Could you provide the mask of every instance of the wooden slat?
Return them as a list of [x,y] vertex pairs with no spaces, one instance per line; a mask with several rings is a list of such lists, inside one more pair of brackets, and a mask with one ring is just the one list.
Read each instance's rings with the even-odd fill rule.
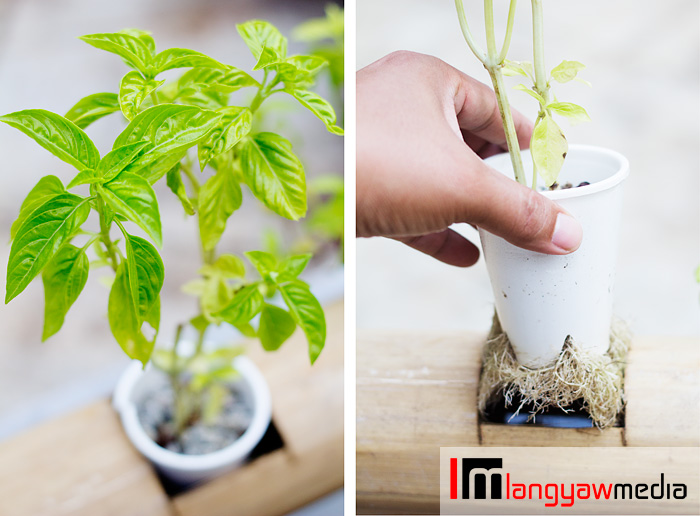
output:
[[482,423],[480,427],[481,433],[481,446],[551,446],[555,443],[564,443],[558,445],[570,447],[585,447],[594,446],[599,447],[624,446],[624,429],[619,427],[602,430],[595,428],[569,429],[553,428],[524,425],[519,426],[488,423]]
[[343,446],[342,437],[334,442],[321,443],[317,448],[308,452],[304,457],[298,458],[283,449],[266,455],[238,470],[173,499],[173,503],[178,516],[281,516],[310,502],[342,486],[343,480]]
[[304,334],[299,331],[276,353],[264,353],[254,345],[249,354],[262,371],[269,384],[273,401],[273,420],[284,442],[284,447],[196,489],[175,497],[173,502],[179,516],[280,516],[341,487],[343,483],[343,305],[339,303],[326,309],[327,329],[326,347],[314,365],[309,364]]
[[694,338],[666,337],[636,337],[629,355],[625,383],[627,398],[626,421],[626,441],[628,446],[700,446],[700,380],[698,374],[700,370],[700,339]]
[[419,514],[439,512],[438,483],[439,446],[697,446],[700,427],[698,408],[700,393],[698,381],[700,347],[696,339],[668,338],[636,338],[633,343],[626,375],[626,428],[610,428],[602,432],[595,429],[559,429],[478,423],[476,407],[477,386],[484,335],[477,334],[373,333],[359,336],[357,346],[357,505],[359,514]]
[[364,335],[357,340],[357,489],[358,513],[371,514],[380,512],[414,514],[439,512],[439,485],[431,480],[439,477],[439,446],[478,446],[478,425],[475,411],[482,338],[475,334],[455,334],[433,337],[411,333]]
[[107,401],[101,401],[80,411],[50,422],[0,445],[0,513],[4,516],[94,516],[99,515],[172,516],[169,501],[151,467],[130,444],[124,434],[117,416]]

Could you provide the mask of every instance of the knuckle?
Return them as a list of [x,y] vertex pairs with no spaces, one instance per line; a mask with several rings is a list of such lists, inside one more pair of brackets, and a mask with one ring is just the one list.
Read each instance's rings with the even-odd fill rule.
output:
[[522,240],[527,241],[535,240],[539,237],[544,236],[548,227],[546,199],[539,194],[528,190],[523,193],[524,198],[520,204],[520,211],[517,219],[514,233],[516,233]]

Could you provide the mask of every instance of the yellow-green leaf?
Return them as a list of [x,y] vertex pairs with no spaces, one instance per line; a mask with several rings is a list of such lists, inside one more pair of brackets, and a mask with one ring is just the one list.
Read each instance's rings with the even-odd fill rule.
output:
[[550,186],[556,181],[567,154],[568,150],[568,144],[566,139],[561,130],[554,120],[548,115],[546,115],[537,121],[532,137],[530,146],[532,158],[536,171],[545,182],[546,186]]
[[222,115],[213,130],[209,133],[207,137],[199,143],[198,152],[198,157],[200,165],[200,171],[204,169],[211,159],[229,150],[244,137],[249,133],[252,125],[252,112],[247,108],[231,106],[216,110]]
[[577,61],[570,61],[564,60],[552,70],[551,75],[553,79],[560,83],[566,83],[576,78],[578,72],[585,69],[585,65]]
[[120,107],[122,112],[127,119],[131,120],[138,114],[140,105],[146,98],[149,95],[166,81],[159,81],[152,79],[145,79],[138,71],[131,71],[123,77],[120,85],[119,98]]
[[240,153],[240,161],[245,181],[255,196],[269,208],[276,213],[289,219],[297,220],[305,215],[307,209],[305,173],[302,164],[292,151],[291,143],[283,137],[273,133],[258,133],[244,139],[239,145]]
[[56,254],[42,272],[45,297],[45,306],[44,325],[42,337],[44,341],[59,331],[63,324],[65,316],[83,289],[87,281],[89,265],[87,256],[83,250],[67,243]]

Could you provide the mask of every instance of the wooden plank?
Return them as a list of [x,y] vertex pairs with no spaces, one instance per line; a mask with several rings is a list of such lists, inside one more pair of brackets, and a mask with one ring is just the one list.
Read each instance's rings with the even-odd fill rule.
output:
[[273,420],[284,442],[284,448],[260,458],[234,471],[173,499],[177,513],[181,516],[234,516],[239,515],[280,516],[343,486],[343,303],[338,303],[326,309],[327,335],[326,347],[314,365],[309,364],[304,334],[299,331],[276,353],[263,353],[258,345],[252,347],[249,355],[258,365],[269,383],[273,402]]
[[117,416],[107,401],[101,401],[80,411],[42,425],[18,437],[0,444],[0,513],[4,516],[82,516],[111,515],[149,516],[172,516],[170,503],[148,462],[133,448],[125,436]]
[[417,514],[439,512],[439,485],[431,480],[439,477],[439,447],[479,445],[478,426],[475,410],[482,337],[476,334],[454,334],[429,337],[412,333],[364,335],[357,340],[357,508],[359,514],[387,513]]
[[439,512],[438,483],[440,446],[648,446],[698,446],[699,423],[699,347],[697,339],[667,338],[635,338],[626,375],[626,428],[612,428],[601,432],[595,429],[560,429],[479,423],[476,411],[476,398],[483,334],[372,333],[359,336],[357,346],[357,506],[359,514],[391,513],[418,514]]
[[173,499],[175,510],[179,516],[280,516],[300,507],[342,486],[343,482],[343,445],[342,437],[334,441],[321,443],[318,447],[309,451],[302,457],[296,457],[284,449],[268,454],[237,470]]
[[594,446],[599,447],[624,446],[624,428],[608,428],[602,431],[596,428],[569,429],[540,427],[527,425],[507,425],[482,422],[480,426],[481,436],[481,446],[552,446],[556,443],[564,443],[556,445],[571,447],[585,447]]
[[675,337],[636,337],[629,355],[625,381],[627,399],[626,420],[626,440],[628,446],[700,446],[700,380],[698,374],[700,370],[700,339]]

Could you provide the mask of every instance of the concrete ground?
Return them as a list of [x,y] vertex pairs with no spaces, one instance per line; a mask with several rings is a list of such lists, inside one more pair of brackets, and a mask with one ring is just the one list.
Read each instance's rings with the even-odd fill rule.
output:
[[[84,95],[104,91],[117,91],[120,79],[128,69],[118,57],[93,48],[76,38],[81,35],[135,27],[152,31],[159,49],[174,47],[191,48],[250,71],[254,60],[236,31],[235,24],[258,17],[271,21],[286,35],[304,19],[323,15],[324,0],[307,0],[292,3],[281,0],[122,0],[115,2],[107,0],[0,0],[0,114],[30,108],[41,108],[63,113]],[[128,361],[111,336],[106,318],[107,290],[99,283],[100,271],[91,274],[84,292],[72,308],[60,333],[42,344],[43,290],[38,280],[9,305],[0,306],[0,326],[4,331],[0,344],[0,439],[96,398],[108,395]],[[74,171],[21,133],[3,125],[0,129],[0,243],[0,290],[4,291],[5,273],[9,251],[9,230],[24,197],[42,174],[55,174],[67,183]],[[167,272],[162,298],[162,339],[173,338],[175,324],[194,315],[193,299],[180,293],[180,286],[194,277],[199,266],[199,254],[193,221],[184,222],[180,204],[162,183],[157,186],[164,229],[163,258]],[[343,140],[327,133],[321,121],[279,94],[273,101],[289,118],[278,130],[290,139],[305,165],[308,177],[343,172]],[[276,217],[262,212],[257,201],[247,195],[242,209],[233,216],[222,241],[221,251],[239,253],[261,247],[261,232],[270,226],[293,236],[295,230],[290,225],[278,225]],[[104,154],[124,125],[116,115],[96,123],[87,130]],[[342,513],[342,494],[336,494],[321,504],[324,515]],[[295,41],[289,44],[291,53],[303,53],[307,45]],[[320,93],[329,95],[329,88],[324,83]]]
[[[562,123],[569,141],[614,148],[628,157],[632,169],[626,186],[616,285],[616,312],[631,322],[637,334],[678,335],[700,335],[700,294],[693,273],[700,260],[700,159],[699,6],[694,0],[650,2],[592,0],[585,2],[567,1],[545,2],[546,59],[550,68],[564,59],[581,61],[588,66],[580,75],[594,84],[592,89],[574,82],[557,88],[559,98],[584,105],[593,121],[572,127]],[[390,329],[442,330],[457,329],[484,331],[489,327],[493,310],[493,297],[483,260],[469,270],[450,267],[390,240],[378,238],[357,241],[357,322],[359,330]],[[482,81],[491,84],[485,70],[469,50],[461,34],[453,2],[358,0],[357,69],[395,50],[404,49],[434,55]],[[509,59],[531,61],[530,1],[519,2],[514,33]],[[478,41],[484,41],[481,2],[464,1]],[[526,94],[508,90],[512,105],[532,117],[536,114],[534,103]],[[504,23],[508,2],[497,2],[496,19]],[[468,225],[459,231],[479,240]],[[516,78],[506,78],[508,84],[517,85]]]

